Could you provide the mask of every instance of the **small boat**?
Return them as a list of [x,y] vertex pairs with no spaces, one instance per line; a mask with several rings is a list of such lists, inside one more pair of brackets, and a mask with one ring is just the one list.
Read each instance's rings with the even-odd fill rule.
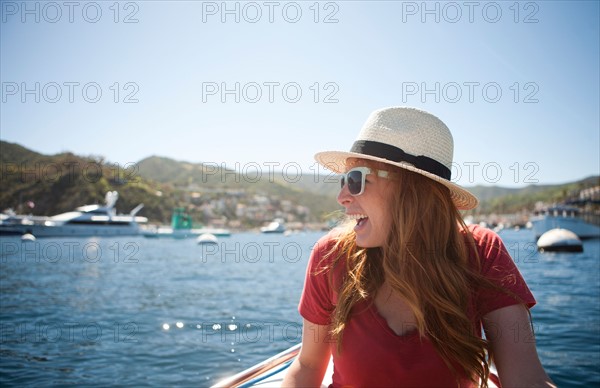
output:
[[579,239],[585,239],[600,238],[600,226],[594,224],[585,220],[586,215],[577,207],[565,205],[557,205],[555,206],[542,208],[536,211],[530,221],[535,235],[538,239],[545,233],[553,229],[566,229],[576,234]]
[[198,244],[215,244],[219,243],[217,238],[214,234],[208,233],[203,233],[196,240]]
[[35,236],[29,233],[26,233],[21,236],[21,241],[25,242],[34,241],[36,240]]
[[216,236],[217,237],[226,237],[231,236],[231,234],[230,230],[222,228],[215,228],[205,227],[203,228],[193,229],[194,232],[200,234],[200,235],[205,234],[212,234]]
[[[216,388],[235,387],[239,388],[262,387],[280,387],[289,367],[300,352],[301,344],[298,344],[290,348],[247,369],[234,375],[219,381],[210,388]],[[333,369],[333,359],[331,358],[320,388],[328,387],[332,383]],[[489,388],[496,388],[500,387],[499,381],[495,367],[492,364],[488,385]]]
[[193,228],[193,222],[191,216],[185,212],[183,208],[175,208],[171,218],[171,226],[151,227],[143,229],[142,234],[144,237],[151,238],[173,238],[178,239],[197,238],[203,234],[210,234],[221,237],[230,236],[231,234],[230,230],[219,228]]
[[539,250],[543,252],[583,252],[583,246],[581,241],[575,233],[565,229],[556,228],[546,232],[538,239],[537,244]]
[[284,224],[282,219],[276,219],[268,224],[267,226],[261,227],[260,231],[263,233],[284,233],[286,230],[285,224]]
[[44,216],[34,216],[7,214],[0,218],[0,235],[19,235],[30,234],[36,237],[77,237],[100,236],[123,236],[140,235],[140,224],[147,223],[147,218],[135,215],[144,207],[141,203],[131,211],[129,215],[117,215],[114,207],[118,198],[118,194],[115,190],[106,193],[104,206],[97,205],[86,205],[79,207],[72,211],[48,217]]

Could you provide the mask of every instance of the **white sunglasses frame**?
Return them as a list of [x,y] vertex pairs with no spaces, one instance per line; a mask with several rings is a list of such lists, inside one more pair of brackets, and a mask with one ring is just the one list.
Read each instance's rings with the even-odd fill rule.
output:
[[340,186],[341,184],[340,190],[341,190],[348,185],[348,174],[354,171],[359,171],[362,173],[361,178],[361,187],[360,192],[356,194],[352,194],[348,188],[349,194],[353,196],[359,196],[363,194],[365,190],[366,182],[366,176],[375,172],[376,172],[377,176],[382,178],[389,179],[391,172],[384,170],[372,169],[368,167],[355,167],[342,174],[341,175]]

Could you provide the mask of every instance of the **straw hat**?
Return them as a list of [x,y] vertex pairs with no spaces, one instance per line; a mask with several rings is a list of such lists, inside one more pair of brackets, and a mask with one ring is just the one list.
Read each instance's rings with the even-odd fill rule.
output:
[[347,158],[358,158],[372,160],[389,164],[421,174],[442,184],[449,189],[453,200],[458,209],[466,210],[475,208],[478,204],[477,198],[465,189],[450,181],[453,156],[453,138],[447,126],[437,117],[427,112],[413,108],[403,107],[391,107],[378,110],[370,115],[349,152],[337,151],[328,151],[317,153],[314,158],[322,165],[328,169],[338,173],[344,172]]

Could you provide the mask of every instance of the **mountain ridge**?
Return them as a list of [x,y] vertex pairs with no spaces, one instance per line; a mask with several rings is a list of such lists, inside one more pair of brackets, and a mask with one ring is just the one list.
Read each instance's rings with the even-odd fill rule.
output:
[[[146,204],[141,214],[156,222],[168,224],[173,207],[185,207],[200,223],[222,223],[244,217],[239,215],[251,209],[252,218],[242,220],[240,226],[250,227],[282,215],[289,216],[289,221],[308,222],[321,222],[340,208],[336,201],[340,181],[336,176],[304,174],[288,179],[281,174],[246,175],[209,163],[194,163],[157,155],[152,155],[125,166],[107,162],[100,156],[79,156],[69,152],[47,155],[30,150],[21,145],[0,140],[1,183],[0,198],[0,209],[12,208],[41,215],[57,214],[87,203],[102,203],[106,191],[117,190],[120,194],[118,209],[127,212],[139,203]],[[573,196],[578,190],[600,185],[600,176],[593,176],[562,184],[533,184],[520,188],[486,185],[464,186],[480,199],[480,207],[465,214],[511,213],[532,210],[536,202],[560,202]],[[36,204],[34,208],[24,208],[23,204],[30,201]]]

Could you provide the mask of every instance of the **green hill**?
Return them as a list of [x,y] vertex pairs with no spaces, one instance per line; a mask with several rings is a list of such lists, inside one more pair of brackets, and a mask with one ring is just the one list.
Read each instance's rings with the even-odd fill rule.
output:
[[479,207],[470,213],[488,214],[492,213],[503,214],[531,211],[537,202],[542,202],[547,204],[576,201],[580,191],[588,188],[600,186],[600,176],[593,176],[574,182],[556,185],[531,185],[523,188],[515,189],[509,189],[497,187],[487,187],[479,186],[468,189],[480,198],[481,203]]
[[[335,202],[339,189],[339,179],[332,175],[304,174],[300,176],[283,176],[281,172],[270,175],[266,172],[249,172],[245,175],[208,163],[191,163],[158,156],[151,156],[131,165],[121,166],[103,161],[103,157],[93,156],[87,157],[66,153],[47,155],[37,153],[17,144],[0,141],[0,210],[12,208],[19,213],[39,215],[52,215],[71,210],[83,204],[103,203],[106,191],[119,191],[118,212],[127,213],[141,202],[146,206],[139,214],[148,217],[151,222],[169,223],[173,207],[184,207],[191,215],[196,223],[232,225],[240,227],[257,227],[274,218],[284,218],[290,222],[321,222],[341,207]],[[481,206],[466,214],[510,213],[530,211],[538,201],[549,203],[567,201],[577,195],[580,190],[600,185],[600,177],[596,176],[575,182],[558,185],[533,185],[522,188],[506,188],[494,186],[479,186],[467,187],[481,200]]]
[[[140,177],[172,186],[186,192],[197,195],[189,200],[198,207],[203,203],[210,203],[218,200],[227,202],[216,215],[224,216],[231,220],[237,218],[235,206],[252,207],[264,197],[268,198],[270,203],[262,205],[269,215],[264,216],[260,214],[256,215],[258,221],[255,226],[262,224],[268,219],[279,217],[284,218],[277,210],[292,213],[301,213],[302,209],[290,210],[281,209],[303,207],[309,209],[309,216],[299,216],[298,221],[307,222],[323,221],[330,213],[338,208],[335,196],[323,194],[316,190],[308,190],[300,185],[282,181],[264,171],[250,172],[246,175],[211,164],[191,163],[183,161],[177,161],[163,157],[153,156],[142,160],[137,164]],[[246,225],[253,224],[252,220],[246,220]]]
[[[285,218],[289,221],[310,222],[319,222],[336,206],[335,199],[289,187],[270,180],[266,177],[257,180],[255,176],[243,176],[233,171],[217,169],[210,165],[194,164],[156,156],[147,158],[135,164],[124,166],[108,163],[98,157],[83,157],[68,153],[53,155],[42,155],[15,144],[0,140],[0,210],[11,208],[17,212],[38,215],[52,215],[71,210],[83,204],[103,203],[106,191],[115,190],[119,192],[117,211],[127,213],[141,202],[145,205],[139,214],[148,217],[150,221],[158,223],[169,223],[172,209],[176,207],[183,207],[190,213],[196,223],[203,224],[243,218],[239,227],[257,227],[276,217]],[[253,212],[245,211],[246,217],[239,216],[240,208],[246,210],[250,208]],[[262,202],[263,208],[257,209],[255,202]],[[33,203],[34,207],[26,206]]]
[[[0,209],[12,208],[19,213],[39,215],[52,215],[72,210],[77,206],[88,204],[103,203],[107,191],[115,190],[119,192],[119,199],[117,203],[117,212],[128,213],[141,202],[145,205],[140,215],[159,221],[169,220],[172,207],[176,205],[169,194],[173,191],[167,186],[145,180],[135,175],[133,168],[125,168],[105,163],[102,159],[95,157],[83,157],[68,153],[47,156],[31,151],[17,144],[0,141],[0,162],[1,166],[0,187]],[[157,198],[158,190],[167,194]],[[34,203],[34,208],[26,205]]]

